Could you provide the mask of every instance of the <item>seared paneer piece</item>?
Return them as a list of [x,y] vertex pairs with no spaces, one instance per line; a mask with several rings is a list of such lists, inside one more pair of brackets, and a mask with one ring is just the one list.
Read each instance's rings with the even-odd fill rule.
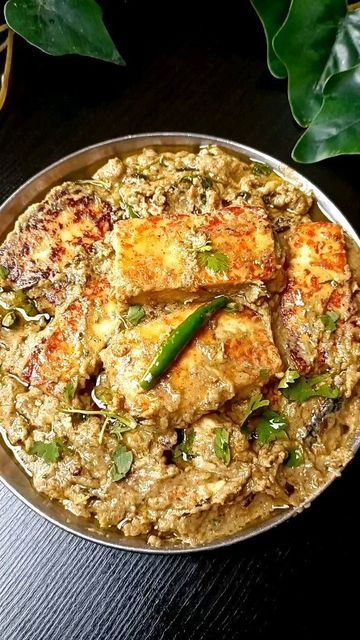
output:
[[305,374],[326,369],[337,360],[338,369],[342,358],[340,346],[344,340],[348,343],[346,351],[351,353],[351,335],[348,335],[349,321],[353,311],[351,302],[350,277],[343,230],[340,226],[329,222],[312,222],[297,226],[288,237],[288,281],[280,305],[280,338],[290,365],[296,368],[301,374]]
[[14,229],[8,236],[0,248],[0,264],[2,268],[1,278],[15,288],[20,289],[54,278],[65,270],[73,268],[74,259],[79,256],[85,257],[89,255],[95,242],[103,239],[112,226],[111,216],[113,209],[108,192],[98,183],[89,181],[85,183],[68,182],[51,190],[42,202],[30,206],[17,222]]
[[86,380],[98,367],[98,355],[114,332],[119,322],[116,305],[113,299],[108,281],[104,278],[94,278],[87,283],[80,295],[76,298],[41,332],[24,343],[21,350],[17,355],[17,365],[9,361],[6,368],[13,373],[17,373],[22,380],[50,394],[62,396],[66,385],[72,384],[74,389],[83,387]]
[[120,296],[135,302],[142,302],[150,300],[165,302],[206,296],[207,291],[220,292],[255,282],[264,282],[273,277],[277,269],[274,241],[270,224],[264,210],[258,207],[228,207],[211,216],[175,215],[170,218],[154,217],[127,220],[116,225],[112,234],[112,241],[116,254],[114,272]]
[[135,328],[116,335],[101,356],[105,369],[103,384],[112,389],[118,408],[124,409],[133,415],[156,420],[161,418],[173,425],[187,424],[208,412],[215,410],[236,394],[246,398],[253,389],[265,384],[272,375],[282,371],[281,360],[272,339],[269,323],[253,310],[246,309],[232,313],[225,310],[217,313],[184,350],[152,390],[146,392],[141,389],[139,383],[160,346],[174,328],[178,327],[199,305],[191,304],[154,320],[140,324]]

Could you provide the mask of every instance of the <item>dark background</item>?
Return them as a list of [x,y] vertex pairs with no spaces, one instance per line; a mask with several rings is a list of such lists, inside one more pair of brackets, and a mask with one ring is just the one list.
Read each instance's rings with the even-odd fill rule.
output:
[[[4,489],[0,487],[0,640],[103,640],[151,640],[255,637],[270,632],[293,638],[306,633],[309,638],[339,629],[345,635],[356,626],[358,590],[356,580],[359,572],[357,511],[360,464],[359,456],[309,510],[277,529],[223,551],[173,557],[131,554],[100,547],[68,535],[34,514]],[[50,58],[16,38],[12,85],[6,108],[0,115],[0,201],[41,168],[66,154],[93,143],[125,134],[155,131],[189,131],[222,136],[253,146],[291,164],[290,152],[300,132],[290,115],[284,82],[273,79],[266,69],[264,37],[248,0],[236,3],[224,0],[213,8],[211,2],[119,2],[104,2],[106,22],[128,65],[124,68],[77,57]],[[359,230],[359,161],[354,155],[303,167],[299,170],[325,190]]]

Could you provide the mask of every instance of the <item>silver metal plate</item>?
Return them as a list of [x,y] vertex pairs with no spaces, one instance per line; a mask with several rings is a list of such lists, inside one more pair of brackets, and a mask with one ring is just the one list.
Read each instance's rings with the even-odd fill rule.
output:
[[[70,155],[55,163],[33,177],[15,192],[0,208],[0,230],[1,236],[12,228],[15,220],[29,205],[42,199],[47,192],[54,186],[73,177],[88,177],[109,158],[122,155],[146,146],[166,146],[193,147],[210,144],[216,144],[224,148],[247,156],[256,161],[265,162],[288,180],[313,193],[320,209],[328,219],[341,225],[347,234],[360,246],[360,240],[353,228],[341,212],[315,185],[295,171],[272,157],[247,146],[224,139],[199,134],[181,133],[154,133],[135,135],[114,139],[89,147]],[[193,548],[184,547],[155,549],[148,546],[144,540],[135,538],[124,538],[115,530],[102,530],[93,523],[69,513],[59,504],[48,499],[35,491],[29,478],[16,461],[9,448],[1,443],[0,450],[0,481],[24,503],[40,515],[65,530],[88,540],[123,550],[153,553],[187,553],[221,548],[252,537],[274,527],[302,510],[332,482],[333,478],[298,509],[291,509],[281,512],[270,519],[248,528],[233,536]],[[354,452],[358,449],[360,442],[356,441],[354,445]]]

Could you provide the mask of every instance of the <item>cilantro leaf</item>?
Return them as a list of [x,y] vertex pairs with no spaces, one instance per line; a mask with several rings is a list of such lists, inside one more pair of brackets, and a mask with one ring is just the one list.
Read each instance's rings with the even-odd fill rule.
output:
[[272,168],[268,165],[264,163],[258,162],[254,162],[252,165],[252,172],[256,175],[270,175],[272,172]]
[[198,253],[197,258],[200,265],[204,268],[206,268],[215,273],[224,273],[228,271],[230,267],[229,263],[229,259],[226,255],[219,251],[211,250],[204,250]]
[[328,374],[323,374],[323,375],[315,376],[309,378],[301,377],[297,379],[286,388],[281,389],[282,394],[290,401],[300,404],[313,397],[323,397],[332,399],[336,399],[339,395],[340,392],[338,387],[325,384],[321,384],[330,378]]
[[[243,420],[243,424],[244,424],[252,413],[260,408],[264,407],[269,405],[269,400],[265,399],[263,399],[263,397],[261,393],[256,393],[258,394],[255,394],[249,399],[247,407],[245,416]],[[243,432],[246,432],[245,428]]]
[[280,414],[271,410],[266,410],[259,418],[256,425],[255,432],[256,437],[261,444],[266,444],[275,440],[282,440],[287,438],[286,430],[288,425],[287,419]]
[[331,333],[335,331],[336,329],[336,324],[340,316],[337,312],[333,311],[328,311],[323,316],[322,314],[320,318],[325,328],[325,330],[327,330]]
[[28,452],[31,455],[39,457],[43,459],[47,464],[51,464],[57,462],[61,454],[62,446],[57,440],[53,440],[50,442],[45,442],[39,441],[35,442]]
[[9,271],[5,266],[1,265],[0,266],[0,278],[4,279],[8,277],[9,273]]
[[133,453],[123,445],[119,445],[113,453],[112,456],[113,464],[110,470],[110,474],[112,482],[116,482],[124,478],[130,470],[133,462]]
[[195,433],[194,428],[191,427],[183,430],[183,435],[184,439],[180,444],[176,446],[173,456],[175,460],[181,458],[186,461],[194,457],[192,453],[192,448],[194,441],[195,437]]
[[303,448],[300,444],[298,447],[292,448],[289,449],[289,454],[287,458],[285,463],[288,467],[292,468],[296,468],[303,465],[305,461]]
[[70,382],[65,385],[64,390],[64,396],[68,403],[70,404],[71,402],[74,398],[76,391],[77,386],[77,382]]
[[229,465],[231,456],[230,452],[229,441],[229,433],[226,429],[222,428],[215,429],[214,447],[214,451],[217,458],[226,465]]
[[130,306],[128,309],[127,316],[127,320],[134,326],[138,325],[141,320],[145,317],[145,312],[142,306],[138,304],[137,304]]
[[109,432],[120,440],[121,440],[123,433],[130,431],[136,428],[138,425],[137,421],[131,417],[126,419],[118,418],[109,418]]
[[288,368],[285,373],[285,374],[278,384],[278,389],[281,389],[288,388],[289,384],[293,384],[294,383],[296,379],[300,378],[300,374],[295,370]]

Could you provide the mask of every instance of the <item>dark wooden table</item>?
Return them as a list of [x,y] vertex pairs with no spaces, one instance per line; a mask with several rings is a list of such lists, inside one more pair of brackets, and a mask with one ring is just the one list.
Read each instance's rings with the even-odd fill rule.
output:
[[[340,628],[344,637],[356,625],[358,590],[356,581],[360,567],[358,556],[359,529],[356,523],[359,500],[360,456],[311,508],[278,529],[224,551],[180,557],[143,555],[117,552],[68,535],[35,515],[6,490],[0,487],[0,640],[131,640],[229,638],[253,637],[273,631],[290,638],[306,634],[310,638]],[[284,83],[271,78],[266,69],[263,35],[248,2],[235,3],[223,0],[215,12],[210,2],[163,3],[130,1],[105,4],[107,21],[129,65],[124,69],[81,58],[52,59],[17,40],[12,87],[6,110],[0,115],[0,200],[5,199],[13,190],[40,169],[64,155],[89,144],[130,133],[156,131],[193,131],[223,136],[254,146],[291,164],[290,151],[300,132],[289,114]],[[322,187],[359,230],[359,161],[354,157],[345,157],[302,168],[304,174]]]

